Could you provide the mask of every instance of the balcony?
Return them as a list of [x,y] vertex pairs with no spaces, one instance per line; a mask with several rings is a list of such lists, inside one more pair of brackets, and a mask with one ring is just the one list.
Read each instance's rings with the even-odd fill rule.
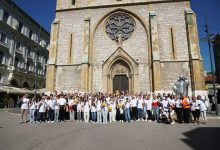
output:
[[6,52],[9,52],[9,48],[5,42],[0,41],[0,50],[2,50]]

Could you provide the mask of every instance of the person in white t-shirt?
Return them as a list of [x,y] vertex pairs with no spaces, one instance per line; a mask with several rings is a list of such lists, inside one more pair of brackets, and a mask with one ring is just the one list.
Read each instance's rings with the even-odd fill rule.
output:
[[97,110],[96,106],[97,107],[94,99],[91,104],[91,118],[93,123],[95,123],[97,118]]
[[31,98],[33,99],[29,102],[29,119],[30,117],[29,122],[30,124],[34,122],[35,120],[35,116],[36,106],[36,102],[35,98]]
[[81,101],[82,100],[78,100],[77,105],[77,119],[80,123],[82,120],[82,112],[83,106],[81,105],[83,105]]
[[68,99],[69,112],[70,120],[71,122],[75,120],[75,113],[73,108],[75,104],[73,97],[71,96],[69,100]]
[[146,102],[147,110],[148,118],[148,122],[151,122],[152,120],[152,101],[153,101],[151,97],[149,96],[148,95]]
[[199,106],[201,117],[203,121],[204,124],[206,124],[207,119],[206,115],[207,107],[205,101],[206,97],[202,98],[199,94],[197,98],[198,100],[200,105]]
[[137,105],[138,119],[137,121],[141,121],[142,120],[143,112],[143,100],[141,96],[142,95],[138,96]]
[[29,104],[29,100],[30,101],[27,94],[26,93],[20,101],[21,101],[21,119],[20,123],[24,123],[23,122],[27,123],[27,116]]
[[138,117],[137,116],[137,100],[136,96],[132,96],[132,100],[130,101],[131,111],[131,119],[134,121],[136,121]]
[[54,107],[55,105],[54,109],[55,107],[54,116],[54,122],[58,122],[59,120],[59,106],[58,99],[59,101],[59,96],[56,96],[54,100]]
[[90,118],[90,108],[89,103],[90,102],[86,101],[84,103],[84,119],[85,123],[88,123]]
[[54,94],[51,94],[49,99],[47,100],[48,112],[48,123],[51,123],[49,122],[54,123],[55,109],[55,101],[53,95]]
[[40,123],[43,121],[45,122],[45,116],[47,105],[45,101],[45,97],[42,97],[41,101],[38,103],[39,110],[38,115],[38,120],[37,118],[39,124]]
[[66,110],[65,112],[67,100],[63,97],[65,96],[61,94],[59,100],[58,101],[59,107],[60,105],[59,114],[59,121],[61,121],[65,122],[65,116]]
[[124,106],[125,120],[127,123],[130,123],[131,118],[130,115],[130,111],[131,105],[127,97],[126,99],[125,106]]
[[102,122],[102,118],[101,107],[101,103],[100,99],[98,99],[96,107],[97,113],[97,123],[101,123]]

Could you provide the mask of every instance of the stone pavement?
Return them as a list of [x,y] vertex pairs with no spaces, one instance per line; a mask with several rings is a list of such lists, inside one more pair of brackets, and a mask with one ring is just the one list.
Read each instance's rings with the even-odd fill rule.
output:
[[133,150],[137,149],[144,150],[199,150],[207,149],[212,150],[220,150],[220,145],[216,142],[219,142],[220,128],[220,120],[216,119],[212,119],[208,120],[208,124],[204,125],[203,124],[195,126],[191,124],[187,125],[183,124],[175,124],[174,126],[156,123],[138,122],[133,122],[129,124],[125,123],[113,123],[105,125],[100,124],[71,122],[49,124],[45,123],[39,124],[19,124],[19,116],[10,114],[0,110],[0,149],[4,150],[61,150],[118,150],[122,149],[129,150]]

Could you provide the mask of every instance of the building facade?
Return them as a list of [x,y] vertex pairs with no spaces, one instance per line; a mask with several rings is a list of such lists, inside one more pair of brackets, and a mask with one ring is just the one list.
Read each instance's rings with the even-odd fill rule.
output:
[[217,83],[220,84],[220,33],[216,35],[213,42],[213,46],[215,59],[215,68],[217,80]]
[[28,88],[31,89],[35,87],[35,79],[36,67],[37,69],[37,88],[43,88],[45,85],[46,61],[47,63],[49,52],[49,40],[50,36],[48,32],[45,30],[35,21],[27,14],[14,3],[10,0],[0,0],[0,84],[2,85]]
[[191,10],[190,1],[186,0],[94,0],[57,0],[56,17],[52,25],[51,33],[50,50],[47,73],[46,87],[47,91],[60,90],[68,92],[86,91],[93,92],[114,92],[117,90],[121,90],[133,92],[172,92],[173,83],[177,81],[179,76],[184,76],[190,80],[189,90],[191,94],[195,94],[205,92],[205,84],[203,70],[203,61],[200,53],[196,19],[195,13]]

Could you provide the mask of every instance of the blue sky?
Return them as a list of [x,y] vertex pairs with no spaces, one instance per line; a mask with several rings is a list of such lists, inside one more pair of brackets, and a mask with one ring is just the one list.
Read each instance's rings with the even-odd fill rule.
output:
[[[191,0],[191,5],[193,10],[196,12],[197,16],[198,29],[199,33],[199,38],[203,38],[206,37],[204,25],[205,25],[205,15],[208,19],[208,21],[210,28],[210,33],[216,34],[216,33],[220,32],[220,0]],[[56,0],[13,0],[19,6],[46,29],[49,33],[50,31],[50,27],[52,22],[53,22],[55,15],[55,10]],[[206,42],[200,42],[200,46],[202,57],[203,55],[204,62],[204,66],[206,71],[210,71],[210,62],[208,50],[208,46]]]

